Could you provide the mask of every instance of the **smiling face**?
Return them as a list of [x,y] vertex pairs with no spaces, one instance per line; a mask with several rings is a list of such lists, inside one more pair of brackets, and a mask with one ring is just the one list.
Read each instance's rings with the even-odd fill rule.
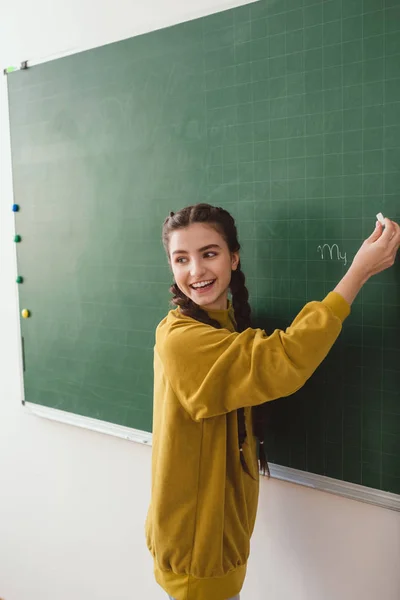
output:
[[231,271],[236,270],[239,262],[239,254],[230,252],[225,240],[219,232],[211,226],[203,223],[194,223],[186,227],[172,231],[169,240],[169,256],[175,280],[180,290],[194,302],[204,309],[213,310],[222,310],[227,308],[228,290],[231,278]]

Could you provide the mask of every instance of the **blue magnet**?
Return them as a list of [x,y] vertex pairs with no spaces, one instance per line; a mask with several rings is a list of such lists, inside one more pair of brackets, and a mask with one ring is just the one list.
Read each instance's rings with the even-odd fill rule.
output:
[[12,209],[13,212],[18,212],[19,210],[19,205],[17,204],[13,204]]

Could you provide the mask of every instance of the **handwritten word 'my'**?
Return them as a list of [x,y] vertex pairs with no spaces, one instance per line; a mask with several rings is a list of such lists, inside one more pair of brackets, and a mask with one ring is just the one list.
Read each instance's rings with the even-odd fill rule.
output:
[[338,244],[329,245],[325,243],[322,247],[320,244],[317,248],[317,251],[321,253],[321,259],[324,259],[325,253],[329,254],[330,259],[333,260],[336,253],[336,259],[338,260],[342,260],[344,261],[344,265],[347,265],[347,256],[346,252],[342,257],[340,250],[338,246]]

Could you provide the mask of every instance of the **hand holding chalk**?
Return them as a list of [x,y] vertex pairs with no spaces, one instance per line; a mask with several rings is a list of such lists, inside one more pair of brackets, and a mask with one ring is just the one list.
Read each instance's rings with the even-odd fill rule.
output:
[[334,291],[338,293],[351,305],[362,287],[370,277],[388,268],[393,265],[400,245],[400,226],[381,215],[377,215],[378,221],[374,231],[368,239],[364,241],[361,247],[358,251],[349,269],[342,279],[335,288]]
[[380,212],[377,216],[378,222],[376,228],[369,238],[366,239],[357,253],[349,270],[351,269],[356,270],[367,279],[372,276],[388,268],[394,264],[397,252],[400,245],[400,228],[398,224],[384,217]]

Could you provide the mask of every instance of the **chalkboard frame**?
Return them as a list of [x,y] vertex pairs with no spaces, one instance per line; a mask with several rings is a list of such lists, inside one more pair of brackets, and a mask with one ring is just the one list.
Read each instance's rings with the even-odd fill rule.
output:
[[[400,510],[400,495],[393,494],[338,480],[277,465],[271,465],[271,473],[273,477],[329,492],[396,510]],[[32,404],[22,400],[28,413],[100,432],[109,434],[129,440],[151,445],[151,434],[101,421],[87,417],[82,417],[61,411]],[[21,69],[48,61],[47,60],[33,62],[25,61],[21,65]],[[23,359],[23,349],[21,343],[21,366]],[[70,53],[73,54],[78,53],[78,50]]]

